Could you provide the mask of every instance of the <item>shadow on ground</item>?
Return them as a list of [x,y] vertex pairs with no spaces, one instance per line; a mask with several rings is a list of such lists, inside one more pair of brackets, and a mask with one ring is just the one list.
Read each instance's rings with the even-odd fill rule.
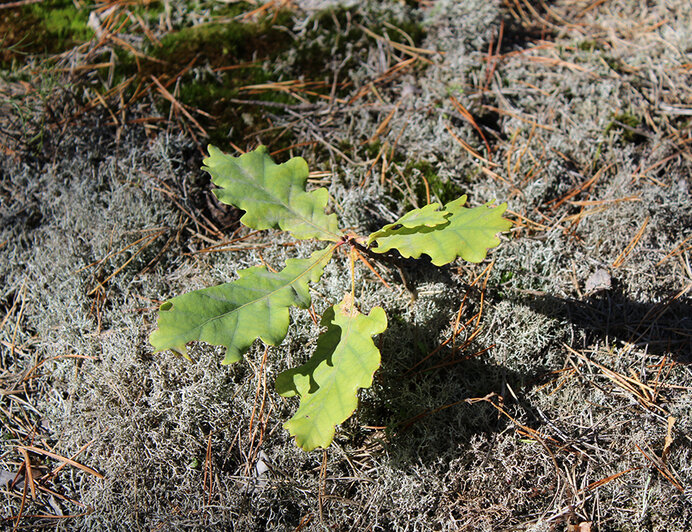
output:
[[[403,466],[410,461],[425,463],[449,459],[458,455],[459,447],[465,447],[476,434],[491,434],[504,431],[509,421],[490,402],[477,399],[492,397],[493,402],[516,403],[526,411],[530,406],[522,404],[526,389],[534,386],[548,370],[538,366],[531,375],[518,373],[490,360],[486,353],[493,347],[474,340],[462,349],[455,349],[451,343],[440,347],[440,340],[455,318],[461,297],[453,285],[459,283],[446,271],[418,264],[415,278],[449,285],[450,290],[426,300],[434,310],[417,324],[390,312],[388,328],[380,337],[383,362],[375,377],[374,385],[359,407],[359,425],[386,426],[389,455]],[[470,293],[464,314],[465,321],[478,310],[479,293]],[[461,334],[456,344],[464,343]],[[417,287],[409,287],[415,294]]]
[[[423,461],[444,459],[447,450],[462,447],[477,434],[490,434],[504,431],[510,421],[488,401],[471,401],[490,396],[496,405],[501,404],[510,412],[517,408],[528,416],[527,426],[535,428],[543,423],[526,395],[554,369],[538,365],[529,373],[519,373],[489,360],[484,351],[490,345],[481,345],[475,341],[463,351],[455,352],[449,345],[440,349],[429,358],[425,357],[436,348],[436,341],[454,318],[439,310],[420,324],[412,324],[404,320],[390,319],[389,327],[382,337],[383,366],[376,376],[374,392],[364,403],[361,421],[365,424],[386,426],[389,436],[389,451],[405,463],[408,458]],[[615,287],[580,300],[542,295],[520,294],[511,298],[516,302],[552,319],[569,323],[572,327],[585,333],[587,344],[602,343],[616,339],[624,343],[631,343],[653,355],[672,355],[678,363],[692,363],[692,305],[689,298],[671,293],[664,295],[658,303],[637,302],[627,297]],[[485,299],[488,304],[507,298],[496,290],[488,288]],[[437,309],[454,309],[447,299],[454,296],[441,295]],[[472,305],[478,306],[479,293],[474,287],[467,287]]]
[[684,296],[676,298],[674,293],[667,294],[659,303],[638,302],[628,298],[616,289],[591,296],[581,300],[554,297],[550,295],[528,296],[522,297],[519,302],[551,318],[568,320],[572,325],[586,331],[596,339],[615,338],[626,343],[631,343],[655,355],[672,354],[677,362],[688,363],[692,362],[692,301]]

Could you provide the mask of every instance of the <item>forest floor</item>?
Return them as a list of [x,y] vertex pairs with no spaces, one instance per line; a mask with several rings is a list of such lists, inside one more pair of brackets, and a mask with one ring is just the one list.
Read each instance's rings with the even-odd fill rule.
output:
[[[386,0],[124,1],[39,0],[0,4],[0,207],[0,387],[2,527],[9,530],[379,530],[692,531],[692,4],[687,0]],[[373,263],[386,285],[369,268],[356,269],[356,303],[364,312],[379,304],[388,313],[389,329],[377,339],[383,363],[352,417],[339,428],[329,449],[303,452],[282,426],[296,408],[296,400],[280,398],[273,387],[276,374],[308,358],[320,328],[308,312],[294,312],[286,341],[267,350],[258,340],[242,362],[222,367],[222,348],[191,344],[193,363],[149,345],[160,303],[178,294],[234,279],[239,269],[262,264],[276,268],[317,248],[275,231],[252,231],[239,225],[240,212],[215,201],[207,174],[200,170],[209,143],[235,155],[266,144],[277,163],[301,155],[311,170],[310,186],[325,186],[342,225],[363,236],[415,207],[468,194],[470,206],[506,201],[513,228],[481,264],[457,262],[439,269],[426,260]],[[350,288],[347,257],[337,256],[312,294],[314,314],[320,314]]]

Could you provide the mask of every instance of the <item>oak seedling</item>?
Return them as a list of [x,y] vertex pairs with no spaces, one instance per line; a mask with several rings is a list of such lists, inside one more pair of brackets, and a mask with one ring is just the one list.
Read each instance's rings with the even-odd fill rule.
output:
[[[262,265],[238,271],[238,280],[174,297],[160,305],[157,329],[149,337],[155,351],[171,350],[188,358],[186,344],[199,341],[227,348],[222,364],[238,363],[256,339],[274,347],[283,341],[288,331],[290,306],[306,309],[311,305],[310,285],[318,282],[327,264],[337,249],[346,244],[356,257],[358,248],[379,254],[395,249],[405,258],[418,258],[425,253],[437,267],[447,264],[459,257],[470,262],[482,262],[488,249],[499,245],[498,233],[509,231],[512,222],[502,217],[507,205],[484,205],[467,209],[465,195],[444,205],[434,203],[412,210],[396,221],[365,237],[345,233],[339,228],[337,215],[325,213],[330,194],[323,187],[307,192],[308,167],[303,158],[295,157],[282,164],[275,165],[264,146],[238,157],[225,154],[210,145],[203,167],[217,187],[214,192],[219,201],[246,211],[240,220],[247,227],[258,230],[280,229],[299,239],[312,239],[325,242],[327,246],[305,258],[288,258],[282,271],[271,271]],[[366,315],[357,311],[352,290],[342,300],[325,311],[320,324],[326,329],[320,334],[312,357],[305,364],[280,373],[275,384],[278,393],[286,397],[297,396],[301,399],[297,411],[284,425],[300,447],[306,451],[330,446],[337,426],[350,417],[356,409],[358,389],[371,386],[373,375],[380,365],[380,353],[372,338],[387,328],[387,317],[382,307],[375,307]]]

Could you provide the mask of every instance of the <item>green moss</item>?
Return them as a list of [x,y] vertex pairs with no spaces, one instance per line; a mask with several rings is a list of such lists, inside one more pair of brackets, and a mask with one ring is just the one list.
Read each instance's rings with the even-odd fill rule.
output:
[[639,117],[631,113],[626,112],[613,115],[611,122],[606,126],[605,133],[607,134],[613,131],[617,131],[620,133],[620,137],[624,142],[638,144],[646,140],[645,136],[635,131],[642,123],[642,119]]
[[[425,186],[427,181],[431,202],[438,201],[444,204],[457,198],[463,194],[463,189],[453,181],[445,180],[438,175],[435,164],[427,161],[411,161],[407,162],[403,154],[395,152],[389,163],[395,163],[401,168],[404,175],[419,207],[427,204],[428,191]],[[402,181],[398,188],[394,187],[391,192],[393,199],[397,202],[404,202],[405,209],[410,209],[416,207],[409,194],[402,193],[408,188]],[[366,144],[364,148],[368,159],[374,160],[382,149],[382,141],[376,141]],[[399,179],[398,174],[394,174],[393,179]]]
[[[157,61],[139,60],[139,71],[133,56],[120,52],[119,79],[136,74],[147,78],[153,74],[163,82],[176,76],[192,63],[197,67],[205,67],[182,77],[177,95],[180,102],[192,108],[200,109],[215,118],[198,118],[209,134],[211,142],[225,146],[231,130],[234,142],[241,142],[246,133],[271,127],[266,110],[275,115],[283,110],[274,104],[297,104],[295,99],[284,91],[268,90],[254,92],[240,89],[245,86],[294,80],[327,81],[324,86],[311,88],[314,93],[329,94],[335,66],[340,65],[340,79],[348,80],[348,70],[360,65],[373,43],[373,39],[362,29],[362,25],[381,35],[387,32],[390,39],[399,42],[408,42],[404,35],[380,23],[374,24],[357,10],[340,8],[317,13],[307,23],[308,29],[297,38],[284,28],[293,27],[293,13],[283,12],[255,22],[245,22],[232,18],[238,14],[239,7],[235,4],[213,14],[227,18],[219,18],[213,23],[178,30],[161,38],[161,46],[153,47],[147,52]],[[287,133],[270,131],[261,139],[275,150],[287,146],[295,140]],[[416,45],[423,37],[423,28],[416,22],[395,20],[390,23],[406,32]],[[304,98],[315,102],[319,97],[314,94],[301,93]],[[336,93],[341,95],[350,89],[344,82]],[[171,103],[161,101],[162,111],[166,113]],[[247,106],[237,100],[253,100]],[[256,101],[275,105],[264,106]]]
[[[126,100],[133,96],[136,89],[150,83],[153,76],[168,88],[190,111],[210,135],[210,141],[222,145],[227,144],[229,130],[233,132],[232,142],[243,143],[246,136],[254,131],[268,129],[261,140],[277,150],[293,142],[290,134],[271,129],[271,118],[267,115],[282,113],[282,107],[274,105],[299,103],[286,92],[274,90],[247,91],[241,88],[251,85],[298,80],[326,82],[309,89],[316,94],[301,93],[301,97],[313,102],[330,93],[335,72],[338,67],[340,84],[336,94],[342,96],[350,91],[349,70],[360,67],[376,41],[364,28],[397,43],[420,45],[425,31],[411,8],[406,16],[394,19],[382,6],[371,7],[335,8],[314,14],[305,24],[306,30],[296,35],[286,28],[294,28],[295,11],[269,12],[265,18],[245,20],[237,16],[256,8],[255,3],[244,2],[224,3],[195,0],[189,10],[208,10],[214,19],[211,23],[179,28],[162,37],[159,44],[145,43],[144,55],[135,55],[126,47],[115,48],[116,63],[110,88],[127,79],[135,77],[123,94]],[[0,36],[7,29],[0,58],[4,65],[21,60],[21,53],[58,53],[92,37],[87,21],[93,5],[79,9],[69,0],[46,0],[11,12],[0,13],[6,19],[4,27],[0,23]],[[160,1],[129,6],[145,20],[156,20],[164,8]],[[162,98],[155,103],[162,114],[169,114],[171,102]],[[111,53],[105,53],[93,61],[110,62]],[[246,105],[237,100],[253,100]],[[271,144],[279,136],[280,144]],[[257,101],[273,104],[267,107]],[[196,108],[205,113],[195,113]]]
[[161,39],[161,45],[152,50],[152,56],[182,68],[194,60],[199,64],[207,64],[213,68],[240,64],[263,58],[273,58],[288,47],[292,40],[289,34],[268,23],[241,23],[233,20],[225,23],[214,23],[197,26],[170,33]]
[[633,114],[627,113],[622,113],[614,116],[613,120],[624,124],[630,127],[634,128],[638,127],[641,123],[641,119]]
[[591,40],[585,40],[578,43],[577,47],[579,50],[588,52],[601,51],[603,50],[603,46],[599,43],[595,41]]
[[453,83],[445,87],[445,91],[448,96],[454,96],[465,95],[466,91],[463,85],[457,83]]
[[458,185],[451,181],[440,178],[433,164],[425,161],[420,161],[407,164],[404,171],[415,194],[419,205],[425,205],[427,202],[427,192],[425,184],[426,180],[429,188],[431,201],[439,200],[443,205],[457,198],[463,194],[463,190]]
[[48,4],[42,3],[33,4],[29,6],[32,13],[41,21],[48,36],[56,40],[53,44],[62,49],[68,42],[71,46],[76,42],[89,40],[94,32],[87,26],[89,11],[85,8],[76,8],[72,1],[54,0]]
[[365,145],[365,149],[368,159],[372,160],[376,158],[380,152],[382,148],[382,144],[380,140],[376,140]]
[[[267,128],[269,123],[265,115],[266,108],[260,104],[243,104],[236,101],[241,95],[232,83],[221,84],[211,79],[203,79],[199,81],[181,84],[178,99],[189,107],[201,109],[213,116],[213,120],[201,120],[209,134],[209,140],[212,144],[222,147],[228,145],[229,135],[234,142],[241,142],[246,133]],[[281,149],[292,143],[294,139],[290,133],[286,133],[276,142],[276,137],[280,132],[267,132],[262,142],[271,145],[271,149]],[[257,96],[255,101],[273,103],[290,103],[290,96],[280,92],[267,92]],[[246,82],[257,83],[268,81],[267,73],[248,68],[243,78]],[[280,112],[280,109],[272,108],[272,112]]]
[[91,38],[94,32],[87,26],[89,7],[77,8],[71,0],[47,0],[19,8],[0,11],[0,67],[5,69],[24,62],[26,55],[57,54]]
[[144,0],[133,6],[129,6],[129,10],[135,15],[150,23],[158,24],[160,15],[165,12],[165,7],[163,1],[149,0]]
[[[270,124],[261,105],[239,103],[232,101],[245,99],[277,103],[295,103],[285,92],[269,91],[250,95],[240,88],[278,80],[265,65],[270,64],[291,46],[293,37],[280,26],[284,23],[291,25],[290,14],[282,13],[275,19],[266,19],[246,24],[233,19],[185,28],[169,33],[160,40],[160,45],[150,45],[145,57],[136,58],[127,49],[117,49],[118,64],[114,84],[133,76],[145,82],[154,76],[163,84],[175,79],[177,87],[176,99],[188,108],[209,134],[208,142],[227,149],[230,131],[233,142],[242,143],[246,132],[268,128]],[[292,140],[291,135],[283,134],[280,144],[272,144],[272,137],[279,134],[270,132],[262,140],[276,149],[287,146]],[[171,105],[168,100],[162,99],[157,102],[161,114],[168,114]],[[128,98],[132,94],[138,82],[130,84]],[[194,113],[195,108],[212,117]],[[203,68],[190,69],[190,65]],[[272,112],[281,112],[273,107]],[[227,10],[225,14],[235,14]]]
[[337,143],[337,148],[342,152],[348,154],[353,152],[354,148],[353,144],[347,140],[345,139],[340,139]]
[[514,276],[514,272],[511,270],[502,270],[501,275],[500,273],[500,278],[499,282],[502,284],[509,282]]
[[214,19],[218,20],[221,19],[235,18],[241,16],[246,13],[257,8],[257,4],[246,1],[239,1],[232,3],[213,1],[207,3],[206,2],[202,9],[208,9]]

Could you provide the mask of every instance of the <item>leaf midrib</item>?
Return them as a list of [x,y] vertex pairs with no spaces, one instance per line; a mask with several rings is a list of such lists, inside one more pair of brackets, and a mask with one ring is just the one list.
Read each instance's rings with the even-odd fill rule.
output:
[[[239,164],[234,162],[235,166],[240,169],[240,173],[246,178],[245,182],[252,187],[260,189],[270,197],[277,200],[278,204],[282,206],[296,217],[302,220],[308,225],[322,232],[333,236],[338,240],[342,236],[316,224],[292,208],[279,197],[275,195],[272,191],[264,186],[265,179],[261,184],[253,179],[252,173],[244,168]],[[266,177],[267,160],[263,157],[262,166],[262,176]],[[270,158],[269,162],[275,166],[279,167]],[[292,193],[293,185],[289,189],[289,197]],[[304,190],[299,192],[309,195],[310,193]],[[327,219],[331,216],[324,213]]]
[[295,283],[313,270],[324,258],[326,256],[332,253],[336,247],[336,245],[332,245],[325,249],[325,253],[320,255],[318,260],[314,262],[304,271],[289,282],[253,300],[243,304],[231,310],[210,318],[206,320],[196,327],[199,331],[208,324],[217,320],[222,319],[231,314],[239,311],[248,306],[267,299],[271,297],[278,292]]
[[[316,393],[306,394],[306,402],[312,406],[318,397],[328,396],[334,389],[338,389],[339,377],[339,368],[343,367],[344,361],[343,356],[337,365],[332,365],[332,369],[325,383],[321,383]],[[331,355],[332,362],[342,344],[348,344],[348,340],[352,333],[357,318],[361,316],[370,317],[360,314],[359,315],[348,319],[346,328],[334,322],[331,324],[341,328],[342,332],[340,340]],[[303,417],[318,435],[321,438],[325,437],[318,424],[315,417],[308,417]],[[327,429],[329,432],[339,424],[343,422],[343,420],[332,423],[332,419],[328,419],[329,425]],[[355,386],[354,394],[357,398],[358,390],[363,388],[358,381]],[[304,442],[316,439],[305,436]],[[337,399],[341,398],[343,394],[336,393]],[[339,401],[339,405],[343,408],[343,402]],[[341,347],[342,352],[347,348]],[[319,444],[323,444],[322,440]],[[348,414],[345,419],[348,419]],[[349,395],[351,390],[349,388]]]

